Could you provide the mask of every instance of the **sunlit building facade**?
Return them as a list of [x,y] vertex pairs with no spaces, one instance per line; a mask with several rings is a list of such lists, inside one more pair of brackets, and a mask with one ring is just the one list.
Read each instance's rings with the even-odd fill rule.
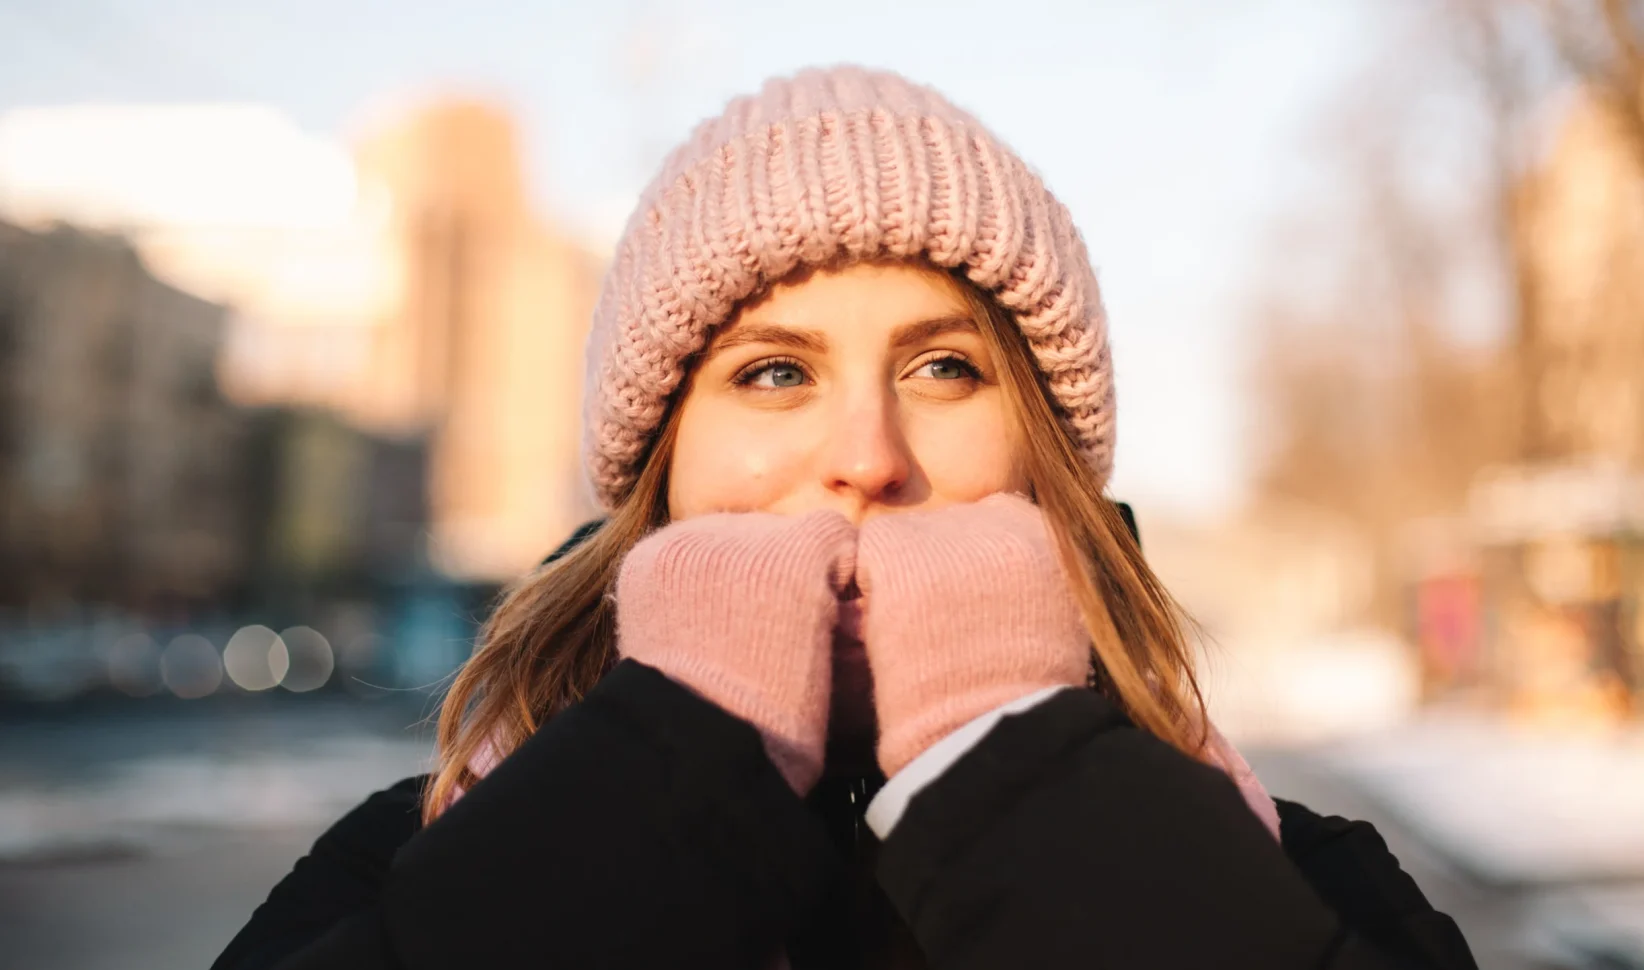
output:
[[280,114],[259,106],[35,108],[0,118],[0,212],[28,224],[63,219],[127,235],[160,279],[231,309],[218,377],[230,398],[242,405],[328,409],[370,433],[428,439],[431,522],[425,545],[432,565],[456,579],[506,581],[536,562],[592,510],[578,470],[581,347],[598,286],[599,257],[533,212],[515,127],[505,111],[480,102],[444,102],[405,108],[367,124],[350,147],[303,132]]
[[397,288],[379,320],[355,409],[373,421],[426,423],[432,430],[433,560],[446,571],[457,576],[506,578],[530,567],[592,510],[582,487],[579,459],[582,346],[597,293],[599,263],[574,241],[533,215],[522,173],[516,133],[507,116],[481,104],[448,104],[415,114],[372,135],[357,150],[361,183],[392,201],[387,223]]

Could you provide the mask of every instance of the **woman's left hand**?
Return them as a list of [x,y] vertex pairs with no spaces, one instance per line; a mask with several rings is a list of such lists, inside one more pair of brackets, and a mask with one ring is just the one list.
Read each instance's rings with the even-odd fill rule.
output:
[[951,506],[928,512],[902,512],[870,518],[860,528],[856,576],[865,603],[864,642],[872,673],[880,736],[878,758],[887,776],[893,775],[928,747],[977,716],[1046,687],[1083,685],[1091,664],[1089,641],[1042,512],[1018,494],[996,494],[976,503]]
[[[891,776],[936,741],[992,709],[1045,687],[1085,685],[1092,660],[1087,634],[1060,563],[1048,523],[1037,505],[1016,494],[997,494],[977,502],[926,512],[895,513],[872,518],[861,526],[856,569],[865,604],[864,640],[871,670],[880,737],[878,758],[886,774]],[[1202,760],[1226,773],[1262,824],[1278,839],[1280,821],[1273,801],[1247,762],[1211,723]]]

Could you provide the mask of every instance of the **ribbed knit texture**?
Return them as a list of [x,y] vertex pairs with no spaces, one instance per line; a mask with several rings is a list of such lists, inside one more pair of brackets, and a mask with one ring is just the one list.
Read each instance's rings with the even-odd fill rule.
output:
[[934,92],[891,73],[842,66],[769,81],[757,95],[735,99],[670,155],[624,231],[598,301],[589,338],[585,457],[599,500],[610,508],[629,491],[691,355],[704,347],[711,330],[727,320],[741,300],[803,266],[876,259],[924,259],[941,268],[956,268],[1011,312],[1032,348],[1067,427],[1104,484],[1113,462],[1115,403],[1105,317],[1088,255],[1066,209],[1025,164],[971,117]]
[[764,513],[706,515],[671,524],[637,544],[621,565],[616,592],[619,654],[655,668],[758,729],[775,764],[797,792],[806,793],[820,777],[824,757],[831,686],[832,634],[838,611],[838,597],[852,579],[857,529],[838,512],[818,511],[796,518]]
[[874,680],[875,705],[880,731],[878,759],[888,777],[936,742],[979,715],[1045,687],[1085,684],[1091,661],[1089,641],[1040,509],[1018,495],[995,495],[978,503],[873,517],[860,528],[856,577],[865,601],[865,642]]

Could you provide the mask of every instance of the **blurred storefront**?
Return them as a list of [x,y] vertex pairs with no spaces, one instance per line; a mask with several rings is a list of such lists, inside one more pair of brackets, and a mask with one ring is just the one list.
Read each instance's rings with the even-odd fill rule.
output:
[[1438,700],[1470,698],[1537,722],[1608,723],[1644,710],[1644,477],[1616,463],[1582,464],[1496,467],[1479,476],[1463,515],[1414,523],[1406,531],[1407,631],[1419,655],[1425,696]]
[[1479,548],[1480,578],[1487,619],[1482,665],[1485,676],[1513,711],[1541,720],[1612,720],[1637,712],[1644,704],[1644,475],[1614,463],[1497,469],[1481,478],[1473,493],[1468,514]]
[[1487,688],[1485,591],[1477,551],[1463,516],[1436,516],[1407,523],[1399,536],[1398,551],[1405,582],[1404,597],[1405,628],[1418,656],[1423,695],[1430,698]]

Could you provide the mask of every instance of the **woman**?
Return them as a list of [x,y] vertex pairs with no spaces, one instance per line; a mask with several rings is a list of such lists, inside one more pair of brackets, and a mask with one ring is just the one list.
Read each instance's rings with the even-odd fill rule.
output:
[[775,81],[704,124],[668,160],[628,226],[597,310],[589,347],[588,470],[610,518],[508,593],[443,705],[437,771],[376,794],[319,840],[217,962],[218,968],[681,967],[1182,967],[1338,968],[1474,966],[1454,923],[1431,909],[1371,828],[1273,801],[1204,717],[1178,615],[1104,491],[1112,461],[1114,414],[1112,373],[1097,283],[1067,212],[1018,159],[939,95],[890,75],[842,67]]

